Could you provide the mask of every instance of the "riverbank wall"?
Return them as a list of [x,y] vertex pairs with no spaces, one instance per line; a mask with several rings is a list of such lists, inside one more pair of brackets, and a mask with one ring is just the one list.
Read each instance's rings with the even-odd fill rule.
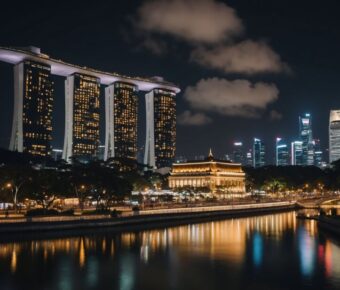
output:
[[225,217],[233,217],[260,214],[264,214],[278,211],[296,209],[296,202],[288,201],[290,202],[279,202],[220,206],[200,207],[190,207],[171,209],[158,209],[141,211],[137,213],[132,213],[128,216],[112,218],[104,215],[98,216],[79,216],[37,217],[8,220],[0,222],[0,234],[9,233],[17,233],[22,234],[32,232],[61,231],[67,231],[87,229],[109,228],[122,229],[130,227],[180,224],[201,221],[217,219]]

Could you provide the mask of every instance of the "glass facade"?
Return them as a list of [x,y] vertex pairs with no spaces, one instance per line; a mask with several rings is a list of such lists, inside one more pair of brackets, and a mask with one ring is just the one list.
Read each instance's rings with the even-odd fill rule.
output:
[[114,84],[114,119],[114,156],[120,158],[126,158],[136,160],[137,154],[137,137],[138,105],[137,86],[130,84],[118,82]]
[[299,166],[303,165],[303,142],[301,141],[295,141],[291,143],[291,165],[299,165]]
[[264,144],[260,139],[254,138],[253,149],[253,167],[257,168],[265,165],[265,148]]
[[277,138],[276,141],[276,166],[285,166],[289,165],[289,153],[288,146],[284,141],[283,139],[279,138]]
[[320,139],[316,139],[314,141],[313,139],[314,151],[314,165],[318,167],[322,167],[323,165],[323,153],[321,149]]
[[312,118],[310,114],[306,114],[302,117],[299,117],[299,135],[302,142],[302,165],[314,165],[314,148],[312,130]]
[[176,101],[174,92],[162,89],[154,89],[154,115],[155,157],[156,168],[171,167],[174,160],[176,147]]
[[244,152],[243,143],[241,142],[234,142],[233,147],[233,156],[232,158],[233,162],[242,164],[243,165],[247,164],[246,163],[246,160]]
[[330,111],[329,130],[329,162],[331,163],[335,161],[340,159],[340,110],[332,110]]
[[54,92],[50,66],[42,63],[30,61],[27,60],[15,66],[15,93],[14,116],[10,149],[16,151],[29,153],[36,156],[51,156],[52,122],[53,98]]

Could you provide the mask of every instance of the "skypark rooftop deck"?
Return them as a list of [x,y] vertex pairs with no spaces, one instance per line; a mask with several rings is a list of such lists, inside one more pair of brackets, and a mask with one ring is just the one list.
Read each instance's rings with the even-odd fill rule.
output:
[[39,62],[50,65],[52,74],[66,77],[75,73],[85,74],[94,76],[100,79],[101,84],[108,85],[118,81],[133,83],[138,86],[139,90],[144,91],[149,91],[156,88],[168,89],[178,93],[180,92],[179,87],[169,82],[164,81],[161,77],[149,78],[131,77],[113,73],[105,72],[91,68],[83,67],[65,62],[64,61],[51,58],[47,54],[40,53],[40,49],[32,47],[28,48],[10,48],[0,47],[0,61],[13,64],[17,64],[25,60],[30,60]]

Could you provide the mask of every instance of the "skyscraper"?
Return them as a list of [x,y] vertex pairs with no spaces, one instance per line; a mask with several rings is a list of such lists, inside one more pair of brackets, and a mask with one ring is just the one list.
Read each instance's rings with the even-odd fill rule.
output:
[[301,141],[293,141],[291,144],[291,165],[299,165],[299,166],[303,165],[303,148],[302,150],[303,142]]
[[331,163],[335,161],[340,159],[340,110],[331,110],[330,112],[329,127],[329,162]]
[[233,162],[242,164],[243,166],[245,163],[245,156],[244,152],[243,143],[241,142],[234,142],[233,145],[233,156],[232,158]]
[[63,158],[67,161],[71,161],[70,158],[73,157],[81,161],[88,161],[97,155],[99,142],[99,106],[100,82],[98,78],[88,75],[76,73],[67,77],[65,83],[65,102],[66,106],[65,119],[65,134],[64,141]]
[[252,166],[253,164],[252,149],[249,149],[247,153],[246,154],[246,165],[248,166]]
[[276,166],[285,166],[289,165],[289,153],[288,146],[284,141],[282,138],[276,138]]
[[324,163],[323,160],[323,153],[321,149],[320,139],[315,139],[313,140],[314,152],[314,165],[318,167],[322,167]]
[[264,144],[260,139],[254,138],[253,149],[253,167],[257,168],[265,165],[265,148]]
[[313,144],[312,125],[312,118],[310,114],[306,113],[303,117],[299,117],[299,132],[300,138],[302,142],[302,156],[303,162],[302,160],[303,165],[314,165],[314,148]]
[[137,157],[137,117],[138,107],[137,86],[129,83],[120,82],[116,82],[105,89],[106,109],[106,128],[105,151],[104,159],[106,160],[112,157],[127,159],[136,161]]
[[10,150],[29,153],[38,156],[51,156],[52,124],[53,94],[54,94],[53,83],[51,76],[51,67],[42,63],[26,60],[14,66],[14,83],[15,81],[14,92],[15,96],[14,103],[14,113],[12,127],[12,134],[10,144]]
[[145,95],[146,103],[146,143],[145,148],[144,163],[153,168],[170,168],[175,157],[176,133],[176,98],[175,100],[176,93],[172,91],[164,89],[154,89]]

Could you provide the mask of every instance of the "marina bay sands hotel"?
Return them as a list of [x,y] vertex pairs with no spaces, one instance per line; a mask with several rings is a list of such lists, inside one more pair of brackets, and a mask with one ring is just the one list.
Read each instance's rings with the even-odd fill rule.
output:
[[0,61],[14,64],[14,109],[10,150],[29,153],[38,156],[51,156],[52,124],[52,117],[54,93],[54,86],[51,75],[65,76],[65,128],[63,154],[63,159],[69,162],[74,158],[92,159],[97,155],[99,143],[99,115],[100,86],[105,84],[105,147],[104,160],[111,158],[126,158],[130,160],[137,160],[137,127],[138,105],[138,91],[145,91],[146,111],[146,133],[144,163],[153,168],[162,168],[171,166],[175,154],[176,138],[176,94],[180,92],[179,88],[173,84],[165,81],[161,77],[149,78],[130,77],[112,73],[104,72],[89,68],[75,65],[51,58],[35,47],[21,48],[0,48]]

